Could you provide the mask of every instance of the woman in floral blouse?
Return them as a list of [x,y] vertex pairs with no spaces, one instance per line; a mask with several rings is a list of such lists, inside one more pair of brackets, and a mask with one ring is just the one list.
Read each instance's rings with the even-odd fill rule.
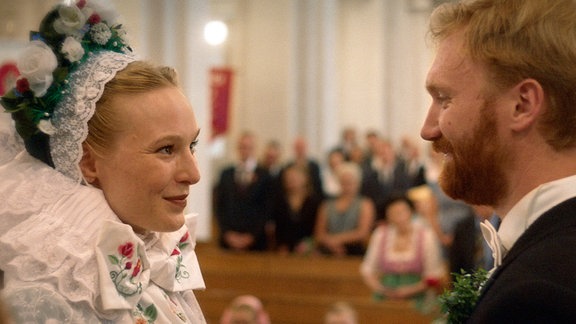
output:
[[102,323],[204,323],[205,321],[192,290],[205,287],[194,250],[196,215],[185,215],[190,186],[198,182],[200,177],[195,152],[199,129],[192,109],[179,87],[174,70],[135,59],[125,40],[121,25],[116,24],[114,11],[97,2],[80,0],[75,4],[58,6],[47,15],[17,63],[21,74],[15,88],[2,96],[2,105],[13,117],[20,139],[0,143],[0,151],[20,151],[13,159],[0,167],[0,193],[3,202],[0,207],[0,269],[5,272],[5,288],[2,296],[16,323]]

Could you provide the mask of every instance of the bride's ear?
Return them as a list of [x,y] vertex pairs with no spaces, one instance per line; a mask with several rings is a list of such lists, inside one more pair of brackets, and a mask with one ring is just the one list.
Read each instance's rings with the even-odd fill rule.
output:
[[82,175],[86,183],[97,186],[97,182],[96,159],[96,154],[90,146],[85,143],[82,144],[83,154],[79,164]]

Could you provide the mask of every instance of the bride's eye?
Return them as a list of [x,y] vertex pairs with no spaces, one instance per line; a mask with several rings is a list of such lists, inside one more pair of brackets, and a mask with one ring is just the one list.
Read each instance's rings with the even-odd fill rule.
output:
[[191,153],[195,153],[196,152],[196,148],[199,142],[200,141],[196,140],[194,141],[190,144],[189,148],[191,152]]

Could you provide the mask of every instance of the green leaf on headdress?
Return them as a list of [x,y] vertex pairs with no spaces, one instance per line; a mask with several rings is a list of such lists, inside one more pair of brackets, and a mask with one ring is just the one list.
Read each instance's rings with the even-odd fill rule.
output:
[[69,72],[69,68],[64,66],[59,66],[54,70],[53,75],[54,81],[58,83],[62,82],[68,76]]

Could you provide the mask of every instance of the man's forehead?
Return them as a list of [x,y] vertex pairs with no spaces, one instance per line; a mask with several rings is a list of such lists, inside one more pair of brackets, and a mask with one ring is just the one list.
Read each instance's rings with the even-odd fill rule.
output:
[[461,36],[455,35],[446,38],[439,42],[436,55],[428,73],[427,82],[427,86],[431,86],[440,81],[445,77],[455,74],[459,76],[466,75],[472,72],[472,70],[476,68],[469,56],[465,55],[465,51],[463,45],[463,40]]

